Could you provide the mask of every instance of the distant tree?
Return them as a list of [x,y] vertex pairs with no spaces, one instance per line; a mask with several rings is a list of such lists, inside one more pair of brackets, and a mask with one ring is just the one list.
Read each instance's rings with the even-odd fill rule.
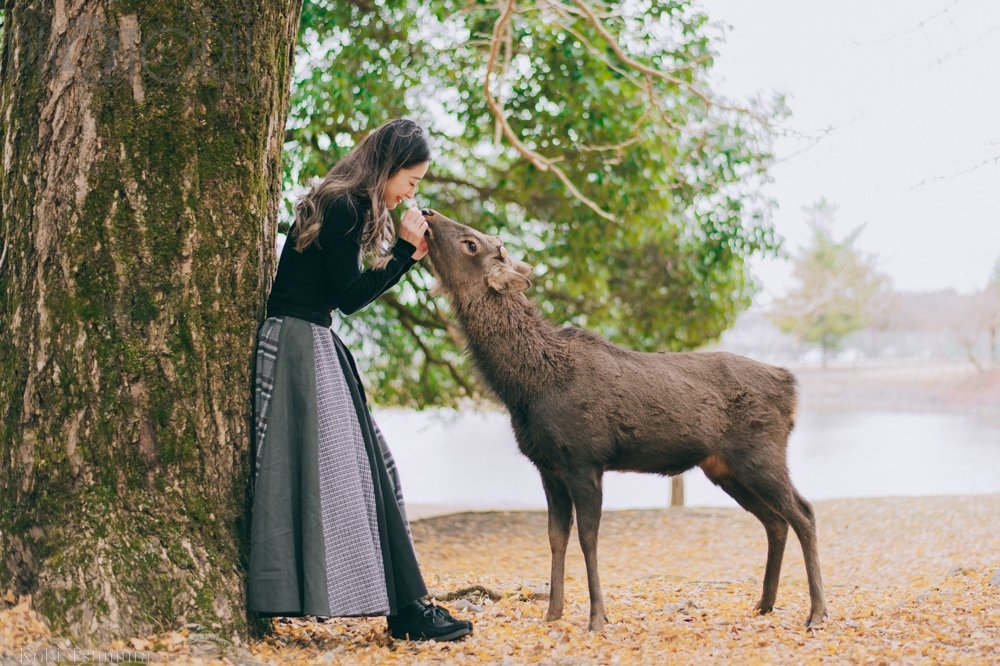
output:
[[1000,339],[1000,259],[998,259],[994,266],[990,277],[982,295],[988,343],[988,357],[990,362],[995,363],[1000,360],[1000,347],[998,343]]
[[959,295],[961,307],[957,315],[950,318],[949,335],[957,343],[969,361],[981,372],[985,372],[997,361],[998,355],[997,345],[1000,334],[1000,261],[998,261],[984,287],[975,293]]
[[820,345],[822,352],[822,362],[825,367],[831,351],[837,349],[847,335],[865,327],[873,321],[871,304],[885,282],[885,278],[877,272],[874,257],[867,255],[854,246],[863,227],[856,228],[840,241],[834,237],[831,229],[836,207],[822,199],[806,209],[807,224],[813,232],[811,242],[794,257],[794,275],[799,285],[784,298],[777,302],[770,314],[772,320],[782,331],[793,334],[806,342]]

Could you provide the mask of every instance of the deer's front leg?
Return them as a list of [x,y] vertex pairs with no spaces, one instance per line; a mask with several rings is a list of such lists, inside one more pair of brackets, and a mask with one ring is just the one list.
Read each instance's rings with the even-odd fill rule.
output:
[[598,533],[602,509],[602,473],[596,470],[591,472],[581,471],[567,484],[576,510],[579,538],[585,561],[591,605],[589,629],[594,632],[602,630],[607,621],[598,571],[597,554]]
[[573,505],[568,491],[564,483],[556,476],[547,472],[541,472],[548,508],[548,531],[551,553],[550,599],[545,621],[554,621],[562,616],[564,605],[564,586],[565,558],[569,535],[573,518]]

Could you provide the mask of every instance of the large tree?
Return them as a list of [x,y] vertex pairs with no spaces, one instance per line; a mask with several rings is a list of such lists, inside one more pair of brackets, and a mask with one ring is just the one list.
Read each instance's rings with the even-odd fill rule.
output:
[[273,247],[281,188],[280,161],[292,63],[300,14],[300,0],[182,2],[163,0],[83,2],[6,0],[0,86],[2,232],[0,246],[0,585],[34,593],[34,603],[58,632],[91,641],[146,632],[181,622],[197,622],[228,636],[247,630],[243,572],[246,535],[251,351],[274,264]]

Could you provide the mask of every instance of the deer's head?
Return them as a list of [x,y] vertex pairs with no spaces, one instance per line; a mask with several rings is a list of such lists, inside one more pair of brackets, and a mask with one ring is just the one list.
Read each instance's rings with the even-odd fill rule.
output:
[[488,290],[500,293],[522,292],[530,286],[531,265],[510,257],[499,236],[486,235],[472,228],[456,222],[432,210],[425,210],[425,217],[428,223],[428,254],[430,258],[432,271],[437,279],[436,291],[442,291],[454,297],[474,297],[482,295]]

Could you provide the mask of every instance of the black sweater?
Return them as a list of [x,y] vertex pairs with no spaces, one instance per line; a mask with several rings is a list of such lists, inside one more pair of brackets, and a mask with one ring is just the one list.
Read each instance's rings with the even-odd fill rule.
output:
[[355,196],[353,210],[346,198],[341,198],[327,206],[318,240],[300,253],[294,248],[295,240],[291,230],[280,257],[277,271],[267,303],[267,316],[294,316],[328,327],[332,324],[331,310],[336,309],[349,315],[364,307],[398,282],[402,275],[416,262],[411,255],[417,250],[413,244],[398,237],[391,249],[392,256],[385,269],[362,269],[360,239],[364,219],[371,204],[367,198]]

